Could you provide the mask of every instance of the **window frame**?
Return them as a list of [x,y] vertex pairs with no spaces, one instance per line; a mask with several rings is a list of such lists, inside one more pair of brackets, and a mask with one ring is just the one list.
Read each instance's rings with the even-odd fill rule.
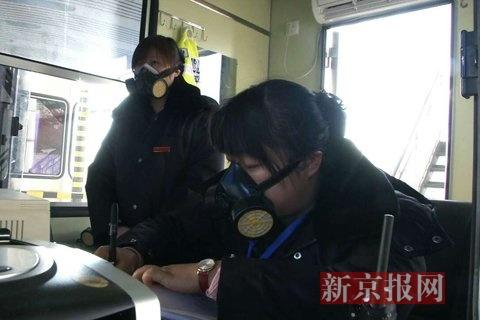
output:
[[[8,54],[4,53],[0,53],[0,64],[18,69],[40,73],[52,76],[76,81],[80,80],[85,81],[102,83],[111,81],[124,82],[120,80],[67,68],[48,63]],[[142,0],[142,11],[140,23],[139,41],[149,35],[156,34],[158,22],[158,12],[159,0]],[[71,217],[71,211],[81,208],[82,212],[79,216],[88,216],[88,212],[84,211],[88,204],[83,202],[79,203],[73,202],[51,202],[52,210],[52,216],[59,217]],[[9,170],[9,175],[14,178],[21,175],[13,173]],[[66,156],[63,161],[68,161]],[[45,178],[43,177],[31,177],[34,178]],[[65,169],[65,165],[62,167]]]
[[449,97],[448,118],[448,128],[446,158],[447,156],[446,167],[445,194],[444,200],[450,200],[451,168],[451,162],[453,150],[453,135],[452,130],[453,112],[455,85],[455,63],[454,65],[456,41],[455,37],[456,15],[457,11],[454,1],[450,0],[439,0],[438,2],[415,5],[386,12],[380,13],[372,13],[371,15],[360,18],[355,18],[339,22],[336,22],[328,24],[323,24],[320,31],[322,39],[320,46],[321,51],[320,78],[320,88],[325,91],[325,74],[327,42],[327,31],[332,28],[359,23],[372,20],[410,12],[423,10],[449,4],[451,7],[450,44],[450,83],[449,87],[450,93]]
[[30,99],[39,99],[55,101],[61,102],[65,105],[64,124],[62,140],[61,158],[60,163],[61,165],[59,174],[55,175],[40,174],[27,172],[23,172],[19,173],[17,172],[10,172],[10,176],[13,178],[20,178],[47,179],[58,179],[62,178],[65,172],[66,151],[67,141],[67,134],[71,128],[69,128],[70,105],[69,105],[68,101],[60,97],[52,96],[39,93],[31,92],[30,95]]

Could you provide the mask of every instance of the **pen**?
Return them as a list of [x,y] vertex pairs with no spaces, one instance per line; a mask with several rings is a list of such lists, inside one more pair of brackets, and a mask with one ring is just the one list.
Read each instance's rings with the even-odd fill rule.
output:
[[117,238],[118,216],[118,203],[113,202],[111,207],[110,218],[110,224],[109,235],[110,239],[109,246],[109,250],[108,261],[114,264],[116,263],[116,242]]

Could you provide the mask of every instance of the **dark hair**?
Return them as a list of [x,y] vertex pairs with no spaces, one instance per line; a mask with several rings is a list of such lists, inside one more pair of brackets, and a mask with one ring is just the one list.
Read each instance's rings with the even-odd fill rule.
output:
[[343,106],[342,100],[335,95],[326,92],[323,88],[320,92],[314,93],[316,103],[324,119],[327,121],[329,129],[330,143],[332,143],[344,137],[345,133],[346,117]]
[[213,116],[211,126],[211,137],[212,143],[218,150],[227,154],[237,155],[246,154],[259,160],[272,172],[279,171],[268,154],[267,150],[272,150],[285,156],[288,163],[304,159],[314,151],[325,151],[329,142],[343,137],[345,119],[340,99],[323,91],[313,94],[304,87],[295,83],[283,80],[269,80],[246,90],[234,97]]
[[180,65],[182,66],[182,72],[183,70],[184,58],[183,54],[178,47],[174,39],[166,37],[159,35],[153,35],[145,38],[140,41],[135,50],[132,57],[132,68],[136,66],[141,60],[145,59],[149,51],[152,49],[156,50],[158,55],[162,57],[166,62],[171,64],[171,66]]

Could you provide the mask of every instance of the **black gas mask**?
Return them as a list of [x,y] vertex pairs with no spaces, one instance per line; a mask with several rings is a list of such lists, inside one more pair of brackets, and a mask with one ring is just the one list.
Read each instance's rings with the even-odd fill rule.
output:
[[255,240],[263,237],[278,226],[278,219],[275,213],[273,203],[263,195],[265,191],[279,182],[289,175],[298,165],[300,160],[287,166],[270,178],[260,184],[256,184],[253,180],[238,164],[234,163],[226,170],[217,187],[215,193],[215,204],[225,210],[228,210],[231,214],[235,229],[242,236],[250,240]]
[[177,70],[178,70],[182,67],[178,65],[171,67],[159,73],[156,69],[148,64],[146,63],[135,71],[135,77],[125,81],[126,86],[130,94],[131,93],[135,93],[150,96],[157,98],[161,98],[167,94],[169,87],[167,82],[165,79]]

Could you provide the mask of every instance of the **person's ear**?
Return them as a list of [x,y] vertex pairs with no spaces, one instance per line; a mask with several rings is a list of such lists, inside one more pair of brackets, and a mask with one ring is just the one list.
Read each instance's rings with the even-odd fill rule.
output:
[[305,172],[309,178],[315,176],[316,174],[319,170],[321,166],[323,158],[323,153],[320,151],[316,151],[309,155],[305,161],[305,169],[304,167]]
[[173,74],[174,78],[178,77],[181,73],[181,71],[182,70],[178,69],[177,70],[173,72]]

